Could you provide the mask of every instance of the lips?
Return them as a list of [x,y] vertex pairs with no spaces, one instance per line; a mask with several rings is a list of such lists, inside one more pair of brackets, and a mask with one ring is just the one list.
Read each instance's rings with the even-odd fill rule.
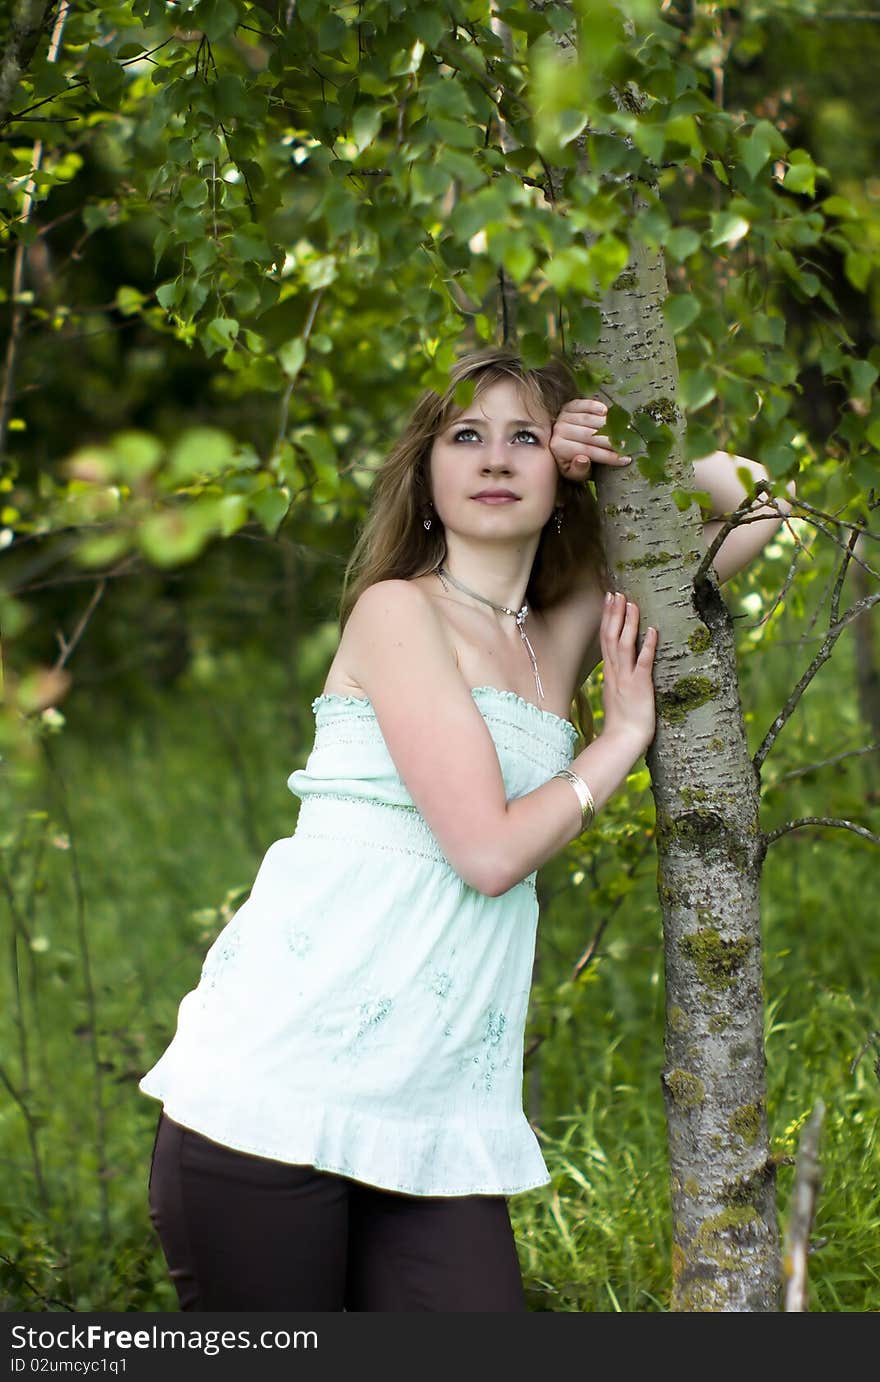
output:
[[472,497],[478,500],[491,500],[498,501],[503,500],[514,501],[518,500],[518,496],[509,491],[500,490],[498,491],[483,491]]

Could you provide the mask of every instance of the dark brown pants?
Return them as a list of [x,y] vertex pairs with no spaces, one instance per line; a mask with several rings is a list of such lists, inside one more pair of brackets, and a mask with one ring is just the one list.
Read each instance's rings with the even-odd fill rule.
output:
[[157,1126],[149,1182],[150,1211],[183,1311],[248,1311],[252,1310],[510,1312],[526,1310],[514,1238],[505,1196],[424,1197],[388,1191],[306,1165],[289,1164],[232,1150],[174,1122],[162,1113]]

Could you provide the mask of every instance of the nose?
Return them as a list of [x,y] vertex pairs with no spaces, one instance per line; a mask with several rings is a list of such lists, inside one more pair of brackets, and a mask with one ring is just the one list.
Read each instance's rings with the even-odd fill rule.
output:
[[506,443],[502,440],[498,440],[490,444],[485,455],[482,469],[483,473],[493,473],[500,470],[508,474],[510,470],[509,457],[505,449]]

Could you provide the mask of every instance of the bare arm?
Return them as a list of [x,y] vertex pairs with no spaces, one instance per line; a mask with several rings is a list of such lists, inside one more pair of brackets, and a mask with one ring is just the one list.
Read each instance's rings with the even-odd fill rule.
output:
[[[581,831],[580,805],[570,783],[552,778],[530,793],[508,802],[493,739],[455,663],[439,618],[426,594],[408,581],[379,581],[362,594],[350,616],[358,677],[373,706],[382,735],[401,778],[453,869],[468,885],[489,896],[499,896],[560,851]],[[603,649],[606,665],[606,710],[604,732],[577,757],[571,767],[588,781],[598,810],[621,783],[653,735],[653,692],[651,674],[656,635],[650,634],[637,658],[635,651],[639,612],[620,598],[603,613]]]
[[[757,480],[770,478],[767,469],[754,460],[724,451],[717,451],[693,463],[697,487],[709,493],[712,501],[712,514],[704,524],[703,531],[707,549],[723,525],[721,517],[733,513]],[[787,500],[781,498],[774,501],[778,508],[774,508],[762,501],[756,501],[750,513],[767,516],[759,521],[750,521],[732,529],[721,545],[713,563],[720,581],[724,582],[754,560],[773,537],[783,520],[779,512],[789,513],[791,506]],[[752,479],[745,486],[736,471],[746,470]],[[787,488],[794,494],[794,485],[792,481]]]

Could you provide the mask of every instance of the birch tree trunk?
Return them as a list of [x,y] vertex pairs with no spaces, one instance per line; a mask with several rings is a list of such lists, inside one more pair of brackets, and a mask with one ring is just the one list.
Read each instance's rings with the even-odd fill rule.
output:
[[[766,1115],[759,884],[765,846],[759,823],[758,781],[748,750],[739,695],[732,622],[712,571],[696,580],[705,551],[699,507],[677,508],[673,491],[696,488],[692,465],[683,460],[683,420],[675,402],[679,382],[674,343],[662,309],[668,291],[662,254],[632,243],[630,263],[600,304],[602,324],[598,342],[586,350],[571,342],[572,357],[606,373],[605,400],[625,407],[636,430],[640,419],[668,423],[676,439],[663,480],[650,481],[634,462],[628,468],[594,467],[605,548],[616,586],[639,604],[643,629],[650,623],[660,631],[655,674],[657,735],[647,756],[656,808],[659,898],[663,916],[666,992],[664,1089],[673,1211],[672,1310],[707,1312],[777,1312],[781,1302],[781,1268],[774,1164],[770,1156]],[[549,169],[547,194],[554,202],[563,191],[564,172]],[[572,58],[571,34],[560,37],[560,47]]]
[[703,1311],[778,1311],[780,1262],[775,1196],[775,1167],[770,1158],[766,1117],[759,884],[764,847],[759,825],[757,780],[749,755],[739,697],[732,623],[713,575],[693,585],[704,551],[698,507],[678,510],[672,491],[695,487],[692,468],[682,461],[681,424],[675,405],[677,370],[674,346],[661,307],[666,294],[665,270],[659,255],[637,249],[626,277],[627,287],[609,293],[602,305],[602,333],[590,355],[611,371],[610,399],[671,423],[679,439],[664,481],[650,483],[637,468],[596,468],[603,537],[616,586],[638,602],[644,623],[658,627],[660,638],[656,662],[657,734],[647,757],[657,815],[658,889],[663,918],[666,986],[665,1095],[673,1213],[673,1309]]

